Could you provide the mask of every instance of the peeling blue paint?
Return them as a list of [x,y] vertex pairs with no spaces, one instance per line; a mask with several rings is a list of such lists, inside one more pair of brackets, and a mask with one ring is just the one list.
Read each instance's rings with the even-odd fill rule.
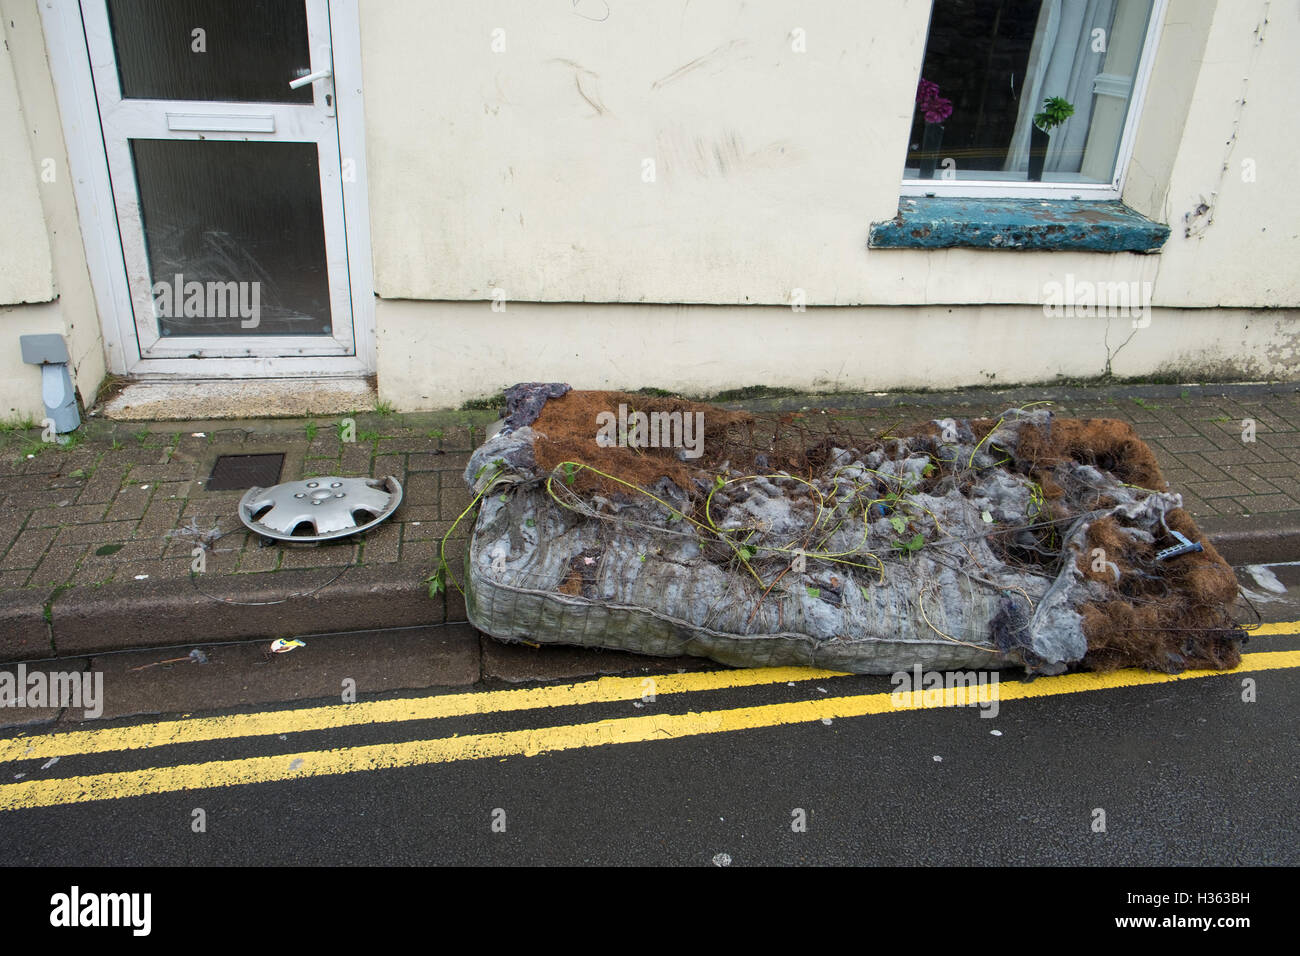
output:
[[1169,235],[1169,227],[1148,219],[1118,201],[1046,200],[1036,199],[981,199],[934,197],[903,197],[896,218],[871,224],[868,247],[874,249],[929,249],[962,247],[987,249],[1158,253]]

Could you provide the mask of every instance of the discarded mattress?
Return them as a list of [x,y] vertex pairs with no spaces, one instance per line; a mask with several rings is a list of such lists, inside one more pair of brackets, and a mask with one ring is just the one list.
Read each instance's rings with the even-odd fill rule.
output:
[[[1135,665],[1165,671],[1236,666],[1244,632],[1232,619],[1236,580],[1165,483],[1147,446],[1121,421],[1057,419],[1048,409],[1010,409],[996,419],[937,420],[877,436],[853,419],[791,414],[762,418],[679,400],[531,385],[508,391],[512,413],[504,428],[474,452],[464,475],[480,504],[466,560],[464,588],[469,621],[496,639],[610,648],[652,655],[695,655],[738,666],[808,665],[860,673],[1022,667],[1034,675]],[[700,436],[688,435],[688,420],[700,424]]]

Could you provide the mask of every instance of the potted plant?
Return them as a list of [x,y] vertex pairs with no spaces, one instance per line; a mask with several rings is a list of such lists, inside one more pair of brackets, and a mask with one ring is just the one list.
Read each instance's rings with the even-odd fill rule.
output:
[[1050,144],[1050,131],[1062,124],[1074,113],[1074,106],[1062,97],[1050,97],[1045,99],[1043,111],[1034,116],[1031,134],[1028,177],[1029,181],[1041,181],[1047,152]]
[[944,129],[943,122],[953,113],[953,105],[951,100],[941,97],[939,86],[921,77],[918,86],[916,99],[917,109],[922,113],[924,120],[921,151],[918,157],[919,179],[933,179],[941,145]]

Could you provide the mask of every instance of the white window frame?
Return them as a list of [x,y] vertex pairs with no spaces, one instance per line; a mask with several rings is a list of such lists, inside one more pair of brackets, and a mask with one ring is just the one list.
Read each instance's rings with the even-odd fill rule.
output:
[[[1027,198],[1083,200],[1117,200],[1121,198],[1131,160],[1138,127],[1169,0],[1154,0],[1151,17],[1134,81],[1134,89],[1117,154],[1111,183],[1055,183],[1018,180],[942,179],[938,169],[934,180],[902,179],[901,196],[908,197],[998,198],[1006,199]],[[929,31],[927,26],[926,43],[928,47]]]
[[374,289],[368,198],[358,0],[328,0],[340,155],[354,174],[343,178],[342,187],[355,355],[194,358],[142,358],[121,242],[79,0],[38,0],[86,254],[110,372],[139,380],[214,378],[311,378],[372,375],[376,367]]

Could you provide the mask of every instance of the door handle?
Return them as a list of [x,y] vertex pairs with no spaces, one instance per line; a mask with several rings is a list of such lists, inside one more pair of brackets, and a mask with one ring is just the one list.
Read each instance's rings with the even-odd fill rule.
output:
[[289,82],[289,88],[295,90],[319,80],[329,79],[332,78],[332,69],[327,67],[300,77]]

